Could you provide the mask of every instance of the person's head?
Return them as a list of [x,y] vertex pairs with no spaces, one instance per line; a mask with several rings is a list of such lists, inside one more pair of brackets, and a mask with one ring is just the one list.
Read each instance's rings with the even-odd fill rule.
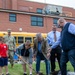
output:
[[26,40],[25,45],[26,50],[27,49],[31,47],[31,43],[30,40]]
[[39,40],[37,41],[42,41],[43,38],[41,33],[37,33],[36,36],[36,38]]
[[56,25],[53,25],[52,27],[52,31],[56,31],[57,28]]
[[11,29],[8,29],[7,32],[8,32],[8,36],[12,35],[11,34]]
[[66,20],[64,18],[60,18],[58,21],[58,26],[61,28],[63,28],[66,23]]

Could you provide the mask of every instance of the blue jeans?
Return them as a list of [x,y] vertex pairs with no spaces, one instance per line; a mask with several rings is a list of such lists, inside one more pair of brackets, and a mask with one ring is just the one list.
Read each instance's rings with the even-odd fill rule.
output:
[[75,72],[75,49],[73,49],[66,52],[64,52],[61,54],[60,65],[61,71],[61,75],[67,75],[66,64],[69,60],[70,61],[74,69]]
[[42,53],[38,53],[40,54],[37,54],[36,61],[36,72],[39,73],[40,69],[40,62],[43,58],[45,60],[46,68],[46,74],[49,75],[50,73],[50,61],[45,58]]

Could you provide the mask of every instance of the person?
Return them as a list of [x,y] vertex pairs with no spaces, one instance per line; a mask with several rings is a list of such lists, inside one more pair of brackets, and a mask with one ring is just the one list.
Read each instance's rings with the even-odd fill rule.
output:
[[40,67],[40,62],[41,60],[45,60],[46,66],[46,74],[49,75],[50,75],[50,63],[49,59],[48,59],[50,54],[49,53],[50,48],[48,44],[47,40],[46,40],[43,38],[41,33],[37,33],[36,36],[36,38],[34,40],[34,47],[33,45],[34,53],[34,58],[36,58],[36,71],[37,75],[39,75]]
[[61,71],[61,75],[67,75],[67,71],[66,68],[67,66],[66,65],[68,61],[70,61],[74,69],[75,72],[75,25],[72,23],[67,22],[64,18],[60,18],[58,21],[58,26],[59,24],[58,28],[59,27],[62,29],[60,38],[51,46],[51,50],[52,49],[56,47],[60,44],[61,44],[62,50],[63,50],[61,55],[60,64]]
[[[61,51],[60,45],[59,44],[56,48],[52,49],[50,58],[51,62],[51,72],[54,72],[55,70],[55,66],[56,68],[55,63],[55,58],[57,58],[59,66],[60,68],[60,63]],[[52,31],[51,31],[47,34],[47,38],[49,46],[52,46],[56,41],[57,40],[60,38],[60,33],[61,32],[57,31],[57,29],[56,25],[53,25],[52,27]]]
[[57,7],[56,9],[56,15],[60,15],[60,13]]
[[[33,56],[33,49],[32,49],[30,40],[26,40],[26,42],[20,45],[16,48],[16,52],[18,50],[19,51],[20,49],[21,54],[19,53],[22,57],[29,65],[30,75],[32,75],[32,68]],[[24,69],[24,74],[22,75],[27,75],[26,70],[26,63],[22,61],[23,71]]]
[[6,74],[6,75],[10,75],[8,71],[8,46],[4,43],[3,38],[4,37],[0,37],[0,75],[4,75],[2,72],[3,66],[5,68]]
[[8,34],[4,36],[4,41],[8,46],[8,52],[10,60],[11,67],[13,67],[14,63],[14,58],[13,60],[14,53],[16,46],[15,39],[11,34],[11,29],[9,29],[7,30]]

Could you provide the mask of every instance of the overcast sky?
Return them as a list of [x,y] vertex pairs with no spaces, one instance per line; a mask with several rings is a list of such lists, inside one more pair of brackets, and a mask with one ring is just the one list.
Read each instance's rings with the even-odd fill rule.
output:
[[52,4],[64,6],[71,7],[75,9],[75,0],[29,0],[32,1],[42,2],[45,3]]

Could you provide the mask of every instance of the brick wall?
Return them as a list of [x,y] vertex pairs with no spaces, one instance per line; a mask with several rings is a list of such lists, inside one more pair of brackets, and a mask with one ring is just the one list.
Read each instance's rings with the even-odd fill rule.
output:
[[[7,12],[0,12],[0,31],[5,31],[9,28],[13,30],[11,31],[19,32],[19,29],[22,28],[22,31],[25,32],[41,32],[45,33],[50,31],[52,27],[53,23],[53,17],[49,15],[50,16],[43,16],[43,17],[44,21],[43,19],[44,26],[42,27],[35,26],[31,26],[31,14],[27,15],[28,14],[20,14],[22,13],[18,14],[17,12],[17,21],[15,22],[10,22],[9,19],[9,13]],[[3,6],[3,4],[4,0],[0,0],[0,8],[6,9],[17,10],[22,11],[26,12],[24,11],[31,12],[36,12],[36,9],[38,8],[42,8],[46,5],[42,3],[31,2],[23,0],[6,0],[5,4],[7,5]],[[75,14],[75,10],[71,8],[63,7],[63,11],[68,11],[74,13],[72,14],[74,18]],[[70,19],[69,20],[67,16],[67,21],[75,23],[75,20]],[[56,17],[55,15],[54,18]],[[58,16],[57,17],[58,19]]]

